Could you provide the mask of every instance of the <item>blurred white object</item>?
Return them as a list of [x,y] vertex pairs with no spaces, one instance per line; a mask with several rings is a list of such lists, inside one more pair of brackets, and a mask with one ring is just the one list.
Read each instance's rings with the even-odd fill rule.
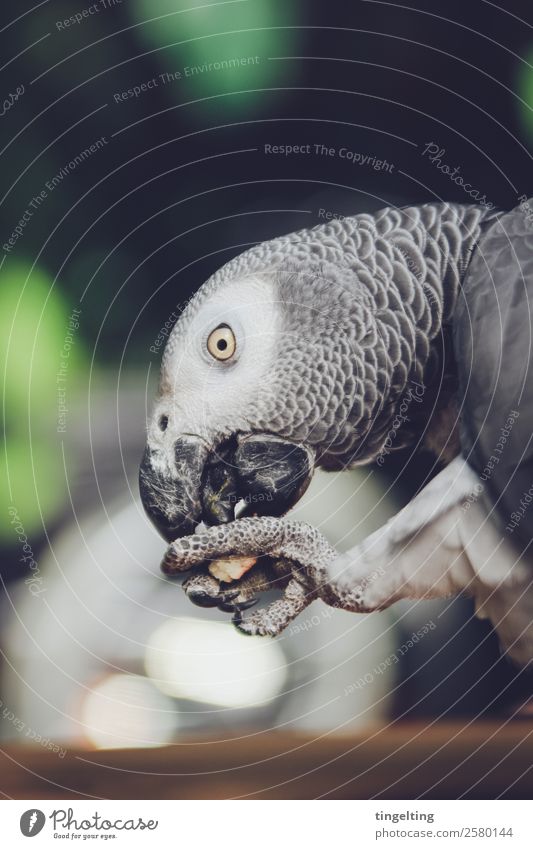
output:
[[162,745],[171,741],[174,737],[176,724],[174,706],[171,700],[165,698],[148,679],[137,675],[114,674],[105,678],[87,693],[82,705],[81,718],[86,738],[98,748],[149,747]]
[[179,619],[170,619],[158,628],[150,638],[146,652],[146,670],[153,682],[162,692],[175,697],[231,708],[254,707],[271,701],[282,691],[287,679],[286,661],[284,654],[274,640],[252,640],[221,623],[184,617]]

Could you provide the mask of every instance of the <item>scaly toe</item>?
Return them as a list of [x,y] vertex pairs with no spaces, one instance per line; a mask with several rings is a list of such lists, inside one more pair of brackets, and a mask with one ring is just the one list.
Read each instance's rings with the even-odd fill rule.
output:
[[243,618],[241,610],[236,610],[232,619],[232,623],[238,631],[248,636],[269,636],[273,637],[278,635],[279,630],[273,622],[263,615],[264,611],[260,610],[253,614],[249,617]]

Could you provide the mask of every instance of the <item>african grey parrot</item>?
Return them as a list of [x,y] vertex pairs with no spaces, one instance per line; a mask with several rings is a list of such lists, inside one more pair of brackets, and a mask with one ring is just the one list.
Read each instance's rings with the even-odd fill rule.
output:
[[[276,635],[315,598],[355,613],[382,609],[403,598],[435,598],[463,592],[474,597],[478,616],[490,618],[508,655],[523,664],[533,657],[533,556],[528,549],[533,537],[532,355],[533,229],[520,207],[506,214],[477,205],[430,203],[335,220],[255,246],[222,267],[201,287],[175,324],[164,351],[158,396],[148,429],[147,445],[140,469],[140,497],[149,516],[170,545],[161,567],[168,575],[194,569],[183,586],[193,602],[234,612],[234,623],[247,634]],[[434,451],[443,467],[413,500],[384,526],[345,554],[338,554],[316,528],[281,517],[303,493],[316,466],[333,471],[370,463],[385,464],[389,452],[402,447]],[[259,591],[276,587],[281,595],[268,606],[243,615]],[[237,571],[219,571],[229,557]]]

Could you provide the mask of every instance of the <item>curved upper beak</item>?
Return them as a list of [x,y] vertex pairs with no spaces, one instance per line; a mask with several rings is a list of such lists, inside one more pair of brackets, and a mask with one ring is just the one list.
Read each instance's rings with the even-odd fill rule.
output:
[[296,443],[268,434],[252,434],[241,439],[235,452],[234,460],[237,474],[239,494],[245,505],[245,513],[250,514],[282,516],[300,499],[310,483],[314,468],[314,453],[308,446]]
[[139,483],[142,503],[148,515],[163,537],[168,541],[193,533],[200,520],[210,525],[226,523],[234,519],[237,505],[244,507],[241,514],[282,515],[299,500],[309,485],[314,467],[314,454],[309,447],[267,434],[250,434],[233,439],[212,451],[205,441],[193,435],[184,435],[175,442],[172,461],[165,461],[161,452],[147,447],[140,466]]
[[193,435],[185,435],[174,442],[172,459],[168,459],[162,450],[146,447],[139,470],[139,486],[142,503],[147,514],[163,537],[169,542],[179,537],[193,533],[197,524],[201,519],[202,508],[201,499],[201,484],[203,471],[209,452],[209,447],[205,441]]

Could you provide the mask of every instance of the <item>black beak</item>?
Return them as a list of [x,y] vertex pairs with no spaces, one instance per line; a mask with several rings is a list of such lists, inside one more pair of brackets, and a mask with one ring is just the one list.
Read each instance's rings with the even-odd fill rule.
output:
[[206,468],[202,489],[203,519],[208,524],[226,523],[234,518],[237,504],[243,505],[242,515],[265,515],[280,516],[287,512],[302,496],[311,480],[314,464],[314,456],[310,448],[267,434],[260,434],[242,437],[235,447],[229,446],[212,457]]
[[175,441],[173,458],[169,463],[162,451],[146,449],[139,469],[139,486],[142,503],[147,514],[161,535],[169,542],[177,538],[193,533],[201,517],[202,507],[200,498],[202,474],[209,451],[207,444],[198,437],[188,435]]
[[231,440],[210,453],[206,442],[192,435],[184,436],[175,442],[173,460],[169,464],[161,451],[146,449],[140,466],[139,483],[142,503],[149,517],[163,537],[169,542],[179,537],[194,533],[196,526],[201,520],[210,525],[222,524],[234,520],[237,505],[244,506],[239,515],[264,515],[281,516],[295,504],[307,489],[313,473],[314,456],[310,448],[267,434],[255,434]]
[[201,489],[202,511],[202,517],[207,524],[211,525],[224,524],[231,521],[235,516],[235,508],[240,499],[238,478],[235,460],[236,440],[231,440],[217,449],[209,457],[204,470]]

